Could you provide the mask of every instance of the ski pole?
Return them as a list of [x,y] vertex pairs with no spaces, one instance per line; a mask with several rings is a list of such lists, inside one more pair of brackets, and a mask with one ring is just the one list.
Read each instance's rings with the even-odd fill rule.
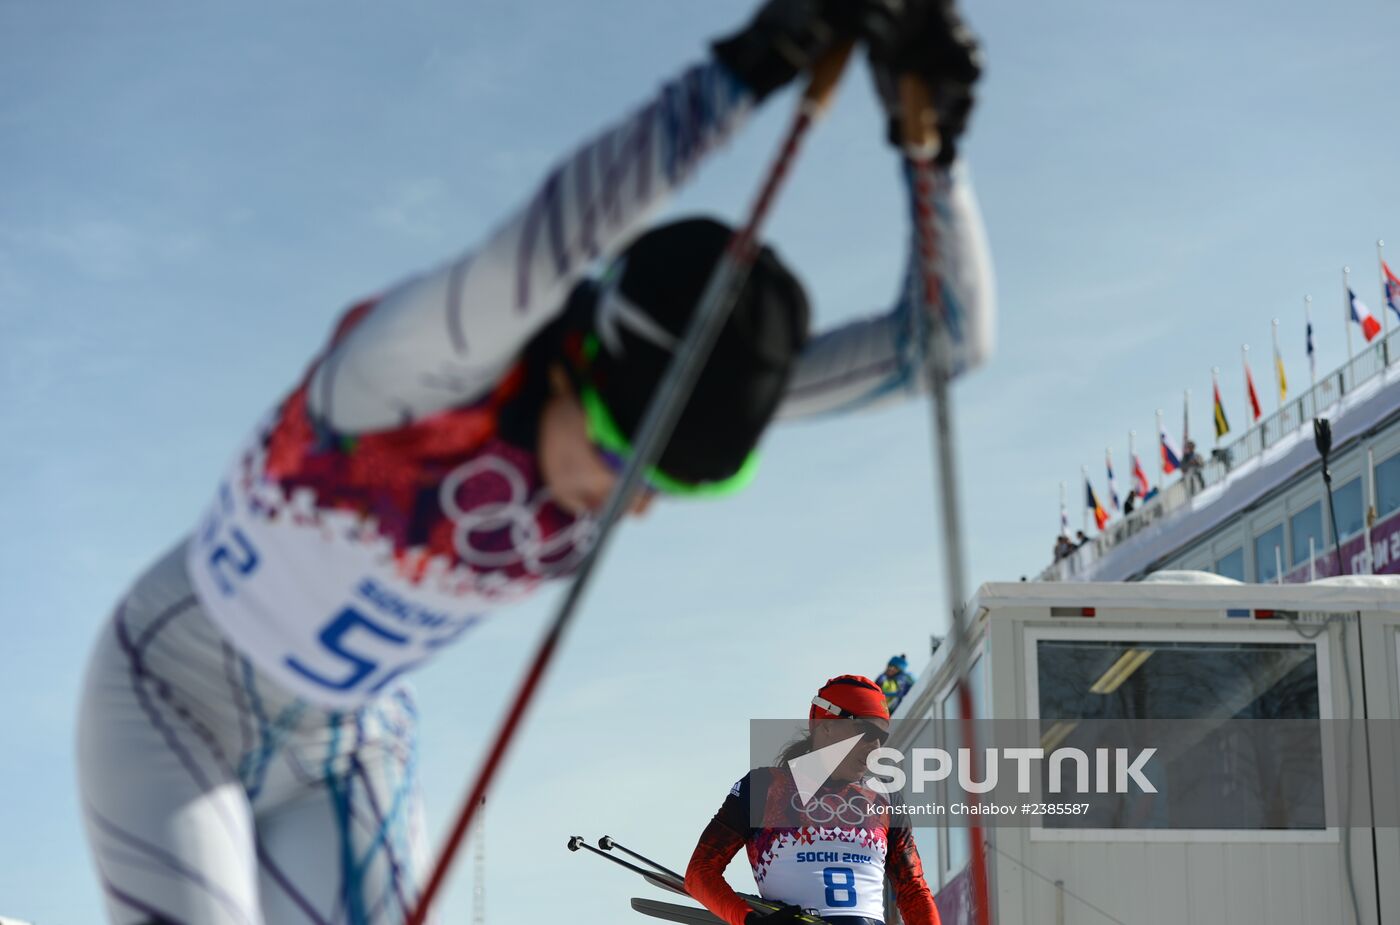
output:
[[[924,305],[932,317],[927,373],[933,400],[933,428],[943,526],[946,576],[951,617],[952,652],[950,656],[958,682],[958,699],[963,746],[976,756],[972,700],[967,659],[968,632],[965,622],[964,566],[953,439],[952,405],[949,385],[953,372],[952,341],[938,276],[938,242],[936,236],[934,190],[939,180],[934,162],[940,143],[926,85],[916,77],[906,75],[900,78],[903,141],[914,197],[915,221],[918,237],[919,279]],[[971,881],[976,925],[989,925],[990,917],[984,835],[979,816],[974,815],[969,829]],[[977,794],[970,795],[975,805]]]
[[627,855],[684,883],[684,876],[642,855],[627,848],[614,840],[609,836],[604,836],[598,839],[598,847],[605,851],[610,851],[615,848]]
[[757,234],[808,130],[828,102],[850,55],[850,44],[828,54],[816,67],[783,143],[763,183],[744,227],[734,236],[711,277],[666,374],[647,408],[631,455],[601,515],[594,544],[586,554],[532,660],[521,685],[523,693],[512,702],[442,848],[423,891],[406,925],[424,925],[427,913],[448,872],[478,806],[483,799],[525,713],[534,697],[607,545],[613,527],[627,509],[644,473],[666,443],[755,259]]
[[582,836],[572,836],[567,843],[567,847],[571,852],[575,852],[582,848],[638,874],[651,883],[682,895],[689,895],[684,888],[684,878],[677,878],[678,883],[673,884],[664,879],[659,875],[621,859],[587,843]]
[[[691,896],[684,888],[684,878],[639,855],[634,855],[660,870],[666,870],[665,874],[647,871],[635,865],[605,853],[608,848],[600,849],[587,844],[581,836],[572,836],[568,843],[569,850],[574,851],[581,847],[586,849],[644,877],[649,882],[687,896]],[[780,905],[750,894],[739,893],[740,898],[744,900],[754,912],[769,913],[780,910]],[[830,925],[825,920],[813,915],[802,913],[797,916],[797,920],[807,925]],[[600,842],[601,848],[605,839],[609,847],[621,847],[605,836]],[[671,885],[669,878],[673,877],[679,880],[679,885]]]

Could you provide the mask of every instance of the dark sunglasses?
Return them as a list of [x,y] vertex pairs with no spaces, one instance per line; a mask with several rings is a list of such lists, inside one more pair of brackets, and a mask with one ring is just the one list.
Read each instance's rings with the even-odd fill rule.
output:
[[861,735],[873,741],[879,746],[883,746],[889,738],[889,731],[873,723],[860,721],[856,721],[855,726]]

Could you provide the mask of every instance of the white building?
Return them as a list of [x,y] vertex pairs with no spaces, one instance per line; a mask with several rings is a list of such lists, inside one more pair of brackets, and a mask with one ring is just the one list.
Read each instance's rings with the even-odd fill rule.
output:
[[[1258,585],[1182,575],[1177,580],[1134,583],[1023,583],[983,585],[971,603],[970,676],[978,718],[1030,720],[1047,752],[1074,741],[1075,725],[1096,720],[1186,719],[1211,727],[1246,718],[1288,719],[1325,737],[1315,749],[1260,755],[1227,742],[1160,769],[1169,784],[1151,796],[1096,798],[1096,817],[1043,817],[1029,826],[1000,824],[986,830],[992,921],[1002,925],[1317,925],[1400,923],[1399,737],[1360,732],[1338,744],[1334,719],[1367,718],[1375,729],[1395,729],[1400,718],[1400,578],[1333,578],[1306,585]],[[958,743],[956,686],[948,646],[943,646],[900,706],[893,746],[932,742],[951,751]],[[915,837],[945,925],[970,924],[967,828],[944,824],[915,828]]]
[[[1227,762],[1196,778],[1207,786],[1234,788],[1235,802],[1220,818],[1205,819],[1180,787],[1150,804],[1116,804],[1110,828],[1091,820],[990,828],[987,852],[993,921],[1002,925],[1281,925],[1400,924],[1400,755],[1394,737],[1371,732],[1400,726],[1400,579],[1333,575],[1400,575],[1400,331],[1395,331],[1223,447],[1197,450],[1208,459],[1196,479],[1175,481],[1030,583],[984,585],[971,603],[970,676],[980,719],[1030,720],[1048,754],[1088,716],[1216,721],[1260,713],[1328,726],[1346,717],[1373,721],[1367,733],[1296,777],[1287,793]],[[895,716],[906,721],[891,744],[934,741],[944,748],[957,746],[957,701],[948,645],[940,648]],[[967,828],[943,824],[914,830],[946,925],[969,923]],[[1317,415],[1329,418],[1336,530],[1331,525],[1312,422]],[[1364,811],[1343,827],[1337,794],[1362,801]],[[1157,475],[1158,448],[1150,444],[1139,451],[1149,475]]]

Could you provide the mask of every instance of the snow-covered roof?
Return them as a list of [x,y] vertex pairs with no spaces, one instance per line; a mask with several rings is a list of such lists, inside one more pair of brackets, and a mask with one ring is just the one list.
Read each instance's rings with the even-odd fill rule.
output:
[[[1052,564],[1042,577],[1063,580],[1121,579],[1136,575],[1228,523],[1240,511],[1254,505],[1319,463],[1310,426],[1301,426],[1285,434],[1260,453],[1237,464],[1221,480],[1187,498],[1183,486],[1175,483],[1166,490],[1180,494],[1183,503],[1159,519],[1115,541],[1122,528],[1111,526],[1105,536],[1078,550],[1068,559]],[[1392,418],[1400,407],[1400,376],[1394,366],[1358,384],[1321,413],[1331,420],[1334,447],[1340,448]],[[1131,516],[1147,517],[1145,509]]]
[[982,585],[973,596],[969,613],[1011,607],[1084,607],[1155,610],[1168,609],[1212,611],[1234,608],[1268,609],[1294,611],[1375,611],[1400,613],[1400,576],[1368,576],[1351,580],[1325,579],[1305,584],[1261,585],[1199,580],[1200,572],[1162,573],[1158,580],[1131,583],[1117,582],[1034,582],[990,583]]

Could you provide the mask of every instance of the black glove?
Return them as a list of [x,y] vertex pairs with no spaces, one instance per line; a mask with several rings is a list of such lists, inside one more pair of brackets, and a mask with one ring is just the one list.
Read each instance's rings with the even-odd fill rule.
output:
[[745,925],[800,925],[805,912],[801,907],[787,904],[780,904],[778,909],[764,914],[753,912],[748,913],[745,919]]
[[974,103],[973,88],[982,73],[983,63],[978,42],[956,11],[951,0],[888,0],[897,6],[893,15],[894,26],[886,36],[876,32],[869,36],[870,57],[877,88],[890,118],[890,141],[901,145],[898,78],[905,73],[919,78],[928,89],[941,142],[937,163],[948,165],[955,159],[957,142],[965,130]]
[[890,31],[880,23],[892,18],[882,10],[890,0],[767,0],[751,22],[738,32],[714,43],[715,55],[761,99],[810,68],[822,55],[844,41],[860,39]]

